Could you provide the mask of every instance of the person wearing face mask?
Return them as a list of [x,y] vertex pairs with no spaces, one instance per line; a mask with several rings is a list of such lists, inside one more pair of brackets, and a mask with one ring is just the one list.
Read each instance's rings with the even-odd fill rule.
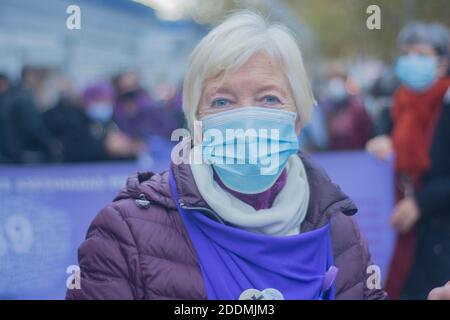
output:
[[46,124],[51,130],[54,136],[60,141],[62,157],[61,161],[68,162],[104,161],[113,160],[133,160],[145,148],[142,143],[131,138],[119,130],[112,120],[113,110],[113,92],[111,87],[105,83],[95,83],[97,84],[88,85],[84,91],[81,104],[77,100],[70,96],[62,96],[56,106],[45,114]]
[[395,94],[391,114],[393,127],[390,135],[377,136],[367,144],[368,151],[383,159],[395,152],[395,166],[397,185],[397,204],[394,209],[391,222],[399,234],[386,286],[391,297],[409,299],[425,299],[432,288],[444,285],[450,278],[450,86],[450,77],[446,76],[449,63],[449,37],[448,30],[440,24],[413,23],[405,27],[399,35],[398,42],[401,51],[396,63],[396,73],[402,84]]
[[324,98],[321,104],[321,108],[325,110],[329,140],[329,150],[348,150],[363,149],[370,136],[372,128],[372,122],[370,117],[366,111],[361,97],[350,94],[347,85],[347,78],[345,73],[335,71],[331,73],[324,91]]
[[367,286],[367,269],[372,263],[366,242],[352,216],[357,212],[356,204],[300,149],[298,137],[312,110],[314,101],[299,47],[292,32],[284,26],[270,23],[258,14],[245,11],[233,14],[202,39],[192,53],[183,84],[183,107],[190,133],[172,152],[172,165],[163,173],[141,172],[132,175],[116,198],[99,213],[90,226],[86,241],[79,247],[79,264],[81,268],[81,288],[67,291],[67,299],[221,299],[244,300],[305,299],[317,300],[346,299],[387,299],[383,288]]
[[165,108],[163,103],[159,101],[154,101],[148,91],[141,87],[137,74],[131,71],[127,71],[120,74],[113,78],[112,82],[116,93],[114,104],[114,112],[113,117],[115,122],[122,131],[133,137],[141,139],[148,139],[150,136],[157,135],[165,138],[170,137],[171,132],[176,129],[177,125],[176,117],[177,113],[176,110],[172,110]]

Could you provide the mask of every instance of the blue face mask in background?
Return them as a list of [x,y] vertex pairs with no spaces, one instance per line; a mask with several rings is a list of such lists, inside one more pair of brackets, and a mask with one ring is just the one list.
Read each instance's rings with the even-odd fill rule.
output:
[[414,54],[412,55],[404,55],[399,57],[397,61],[396,68],[396,73],[401,82],[406,86],[415,91],[424,91],[433,83],[437,76],[437,62],[435,58],[428,56],[423,56]]
[[212,165],[221,180],[228,188],[241,193],[254,194],[264,191],[271,187],[279,177],[291,155],[296,153],[299,148],[298,139],[295,130],[296,113],[277,109],[250,106],[222,112],[207,116],[202,119],[203,131],[202,154],[204,160]]
[[91,120],[103,123],[105,123],[112,119],[113,111],[113,107],[112,105],[108,103],[99,102],[91,105],[87,108],[86,113]]

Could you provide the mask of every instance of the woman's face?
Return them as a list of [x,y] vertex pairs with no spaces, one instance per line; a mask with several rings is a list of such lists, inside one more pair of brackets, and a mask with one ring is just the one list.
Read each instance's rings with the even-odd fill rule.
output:
[[438,77],[442,77],[446,74],[448,66],[448,59],[440,58],[435,49],[431,45],[424,43],[415,43],[417,44],[405,45],[400,48],[400,55],[408,55],[413,54],[423,56],[428,56],[434,58],[438,63]]
[[[287,79],[282,70],[282,66],[267,55],[263,53],[258,53],[253,56],[244,64],[239,68],[231,72],[225,73],[206,81],[203,88],[197,115],[198,120],[207,115],[242,107],[247,106],[257,106],[297,112],[291,88]],[[301,126],[299,117],[297,115],[296,130],[299,135]]]

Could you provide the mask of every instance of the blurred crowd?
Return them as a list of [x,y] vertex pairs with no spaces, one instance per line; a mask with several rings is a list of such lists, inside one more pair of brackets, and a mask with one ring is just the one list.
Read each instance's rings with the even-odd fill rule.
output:
[[[75,89],[70,80],[51,68],[28,65],[23,67],[20,79],[13,81],[0,70],[0,163],[14,164],[132,160],[148,154],[169,143],[171,131],[184,126],[184,117],[181,110],[181,87],[162,85],[155,90],[148,90],[141,85],[137,72],[125,71],[116,75],[109,80],[89,84],[83,89]],[[387,65],[378,60],[361,61],[331,61],[313,81],[317,105],[314,109],[311,122],[303,128],[300,139],[302,149],[315,152],[364,149],[369,140],[377,136],[388,135],[392,129],[391,109],[393,96],[400,85],[394,66]]]
[[[181,89],[176,87],[160,86],[157,94],[143,88],[136,73],[132,71],[126,71],[116,75],[111,80],[89,84],[82,90],[76,90],[69,80],[51,69],[37,66],[24,66],[19,81],[14,82],[5,74],[0,74],[0,163],[14,164],[132,160],[158,149],[161,143],[168,144],[172,130],[185,126],[181,106]],[[303,148],[312,151],[347,150],[363,149],[367,141],[375,135],[388,132],[390,98],[398,85],[388,68],[374,81],[370,90],[361,90],[341,63],[328,68],[317,89],[318,105],[314,111],[313,119],[303,132],[301,139]]]
[[20,80],[14,83],[4,74],[0,74],[0,163],[19,164],[40,163],[132,160],[148,154],[153,146],[160,145],[162,140],[169,140],[171,131],[183,124],[183,118],[180,108],[180,94],[174,89],[165,91],[165,97],[156,99],[142,87],[135,72],[127,71],[114,76],[111,81],[88,84],[81,92],[76,91],[70,82],[61,75],[47,68],[35,66],[26,66],[22,70]]
[[[390,109],[393,95],[399,84],[391,67],[383,64],[377,64],[376,70],[371,72],[371,79],[363,84],[361,80],[356,78],[351,71],[351,67],[345,68],[343,64],[332,63],[316,87],[317,105],[314,109],[311,122],[302,130],[301,143],[303,148],[312,151],[339,151],[364,149],[367,142],[373,137],[388,132],[390,124]],[[365,65],[370,66],[374,61],[368,61]]]

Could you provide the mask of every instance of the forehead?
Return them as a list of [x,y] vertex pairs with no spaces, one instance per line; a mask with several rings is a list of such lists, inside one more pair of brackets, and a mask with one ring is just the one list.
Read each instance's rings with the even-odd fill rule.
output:
[[418,43],[406,44],[401,47],[401,52],[404,53],[414,53],[428,55],[437,55],[436,51],[435,50],[431,44],[419,42]]
[[283,70],[282,66],[278,59],[272,57],[264,53],[259,53],[252,56],[244,63],[236,68],[220,73],[216,76],[205,81],[204,86],[206,90],[220,86],[237,86],[235,87],[254,85],[263,85],[272,84],[285,87],[289,84]]

